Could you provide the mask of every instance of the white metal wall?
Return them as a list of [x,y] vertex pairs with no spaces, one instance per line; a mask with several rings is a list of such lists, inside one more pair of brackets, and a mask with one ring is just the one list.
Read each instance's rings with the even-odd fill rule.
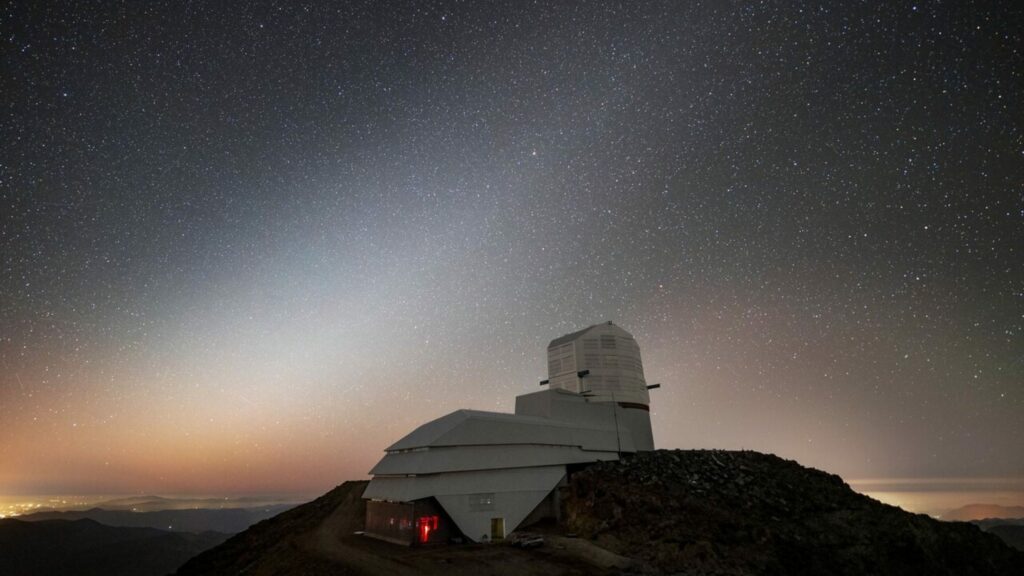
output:
[[[595,325],[581,332],[571,341],[551,345],[548,350],[549,372],[549,386],[578,393],[587,392],[593,402],[622,402],[649,405],[649,400],[639,347],[632,335],[620,327],[610,323]],[[590,372],[580,379],[577,374],[583,371]]]

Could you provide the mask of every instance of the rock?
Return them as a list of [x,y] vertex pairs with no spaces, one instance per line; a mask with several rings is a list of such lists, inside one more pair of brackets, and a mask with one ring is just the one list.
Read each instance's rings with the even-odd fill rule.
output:
[[850,489],[841,478],[773,456],[749,451],[735,452],[698,450],[645,452],[616,462],[600,462],[572,476],[562,499],[569,530],[597,541],[616,553],[636,559],[648,573],[720,574],[724,575],[783,574],[801,575],[822,574],[846,575],[877,574],[995,575],[1024,574],[1024,556],[971,524],[941,522],[879,503]]

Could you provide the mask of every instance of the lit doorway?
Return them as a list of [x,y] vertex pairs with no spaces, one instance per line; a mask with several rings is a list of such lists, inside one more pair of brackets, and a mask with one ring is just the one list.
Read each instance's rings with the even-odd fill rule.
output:
[[505,527],[504,518],[491,518],[491,533],[490,537],[492,541],[504,539],[505,535]]

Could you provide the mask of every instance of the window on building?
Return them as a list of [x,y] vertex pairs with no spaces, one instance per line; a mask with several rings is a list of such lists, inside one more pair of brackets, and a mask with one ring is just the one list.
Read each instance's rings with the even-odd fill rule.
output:
[[495,493],[480,493],[478,494],[470,494],[468,497],[470,510],[475,511],[486,511],[494,509],[495,499]]

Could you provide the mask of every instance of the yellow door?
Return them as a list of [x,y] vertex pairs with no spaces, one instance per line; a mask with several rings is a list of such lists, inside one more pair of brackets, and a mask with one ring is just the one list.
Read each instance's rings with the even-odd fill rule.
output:
[[497,540],[504,539],[505,535],[505,531],[504,518],[491,518],[491,540]]

